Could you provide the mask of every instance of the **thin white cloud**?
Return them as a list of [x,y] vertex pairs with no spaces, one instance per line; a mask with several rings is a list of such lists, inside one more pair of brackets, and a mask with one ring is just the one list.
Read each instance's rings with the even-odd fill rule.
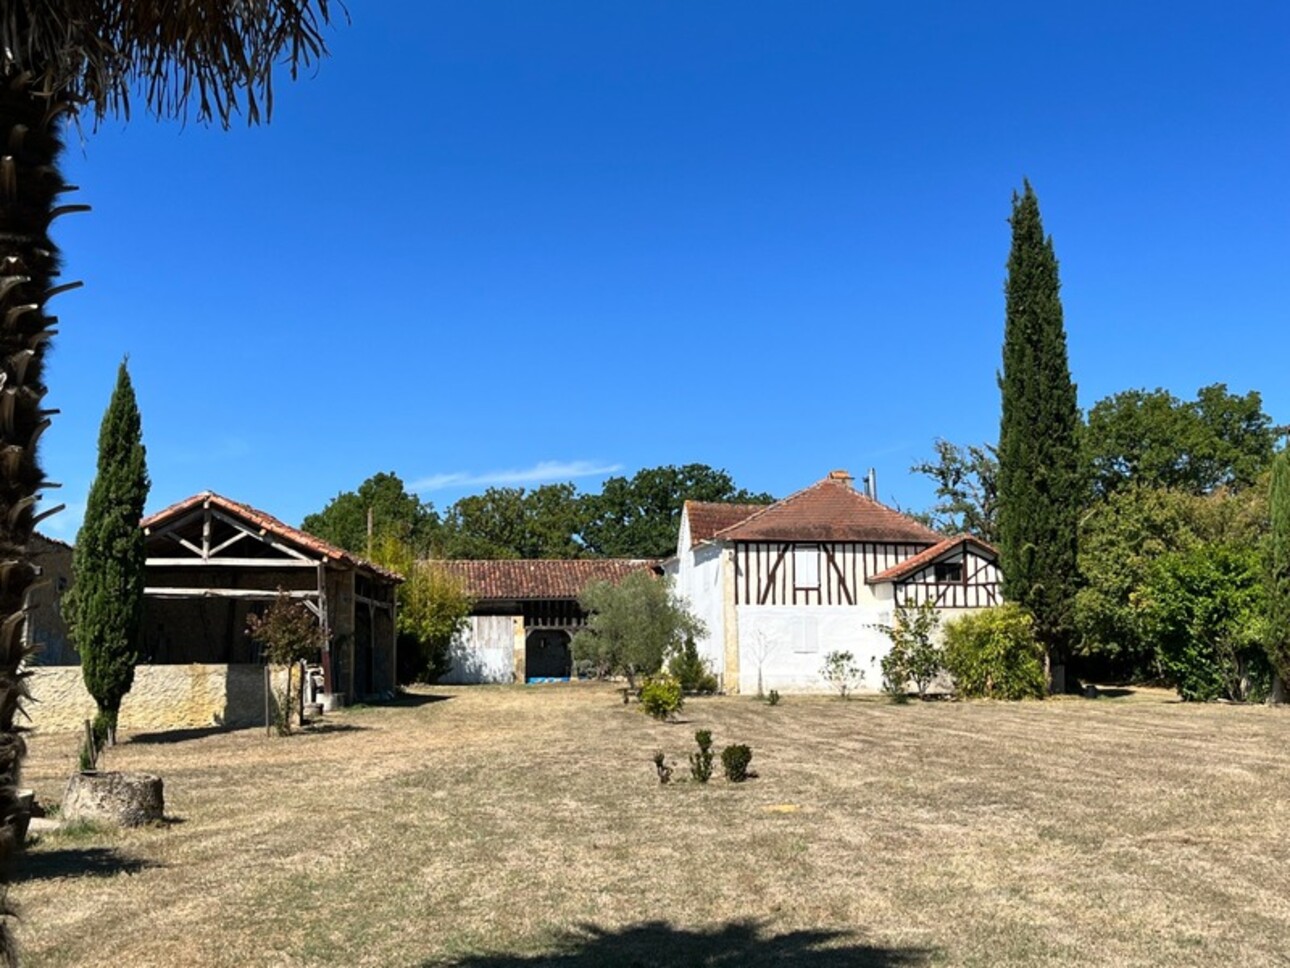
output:
[[459,472],[434,474],[411,482],[408,488],[414,492],[421,492],[473,486],[510,486],[561,482],[577,478],[600,476],[620,470],[623,466],[618,463],[609,464],[588,460],[567,461],[541,461],[529,468],[499,470],[479,473]]

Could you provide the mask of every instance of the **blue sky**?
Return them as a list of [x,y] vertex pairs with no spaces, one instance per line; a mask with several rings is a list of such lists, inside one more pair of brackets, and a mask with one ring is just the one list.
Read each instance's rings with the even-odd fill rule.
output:
[[1030,178],[1060,259],[1072,367],[1083,407],[1121,388],[1163,386],[1185,397],[1213,381],[1263,392],[1268,413],[1290,422],[1286,369],[1290,308],[1290,74],[1290,7],[1276,2],[1156,3],[566,2],[353,2],[351,23],[329,31],[332,56],[310,77],[278,85],[273,124],[257,129],[110,121],[70,145],[68,173],[94,211],[58,222],[68,279],[85,279],[86,289],[60,297],[61,332],[49,365],[50,404],[63,410],[44,440],[44,461],[70,509],[47,522],[50,532],[73,536],[94,468],[96,431],[122,354],[128,353],[143,415],[156,508],[208,487],[294,522],[378,470],[396,471],[439,507],[490,484],[567,480],[594,490],[606,474],[692,460],[728,469],[740,485],[785,495],[838,467],[877,468],[881,497],[914,508],[931,502],[930,485],[907,472],[939,436],[966,443],[995,438],[1010,193]]

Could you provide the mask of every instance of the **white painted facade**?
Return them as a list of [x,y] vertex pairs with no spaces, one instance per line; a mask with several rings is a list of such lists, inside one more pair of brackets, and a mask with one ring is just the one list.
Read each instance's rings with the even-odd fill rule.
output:
[[515,678],[515,653],[516,623],[523,624],[523,616],[491,615],[471,615],[463,631],[455,638],[450,648],[451,665],[449,671],[438,681],[449,684],[511,683]]
[[678,546],[688,551],[664,564],[664,574],[673,580],[675,591],[689,603],[692,611],[704,623],[705,634],[695,641],[699,654],[715,670],[720,670],[724,663],[722,575],[723,565],[720,544],[706,542],[694,548],[690,554],[691,532],[687,515],[683,511]]

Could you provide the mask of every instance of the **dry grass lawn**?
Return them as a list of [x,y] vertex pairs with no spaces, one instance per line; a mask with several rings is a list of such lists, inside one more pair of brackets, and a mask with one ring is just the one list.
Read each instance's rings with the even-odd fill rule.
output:
[[[655,724],[603,685],[439,688],[403,704],[328,715],[326,730],[280,740],[251,731],[197,736],[133,736],[109,755],[108,768],[156,772],[165,778],[169,824],[131,832],[83,830],[44,836],[25,856],[13,894],[24,915],[18,932],[28,965],[219,966],[268,965],[753,965],[1290,964],[1290,712],[1262,708],[1182,705],[1156,696],[1018,704],[848,702],[790,697],[774,709],[747,698],[690,700],[682,724]],[[695,728],[711,728],[718,743],[751,743],[760,777],[742,785],[657,784],[650,759],[656,748],[668,751],[682,777]],[[57,801],[74,762],[74,735],[33,736],[26,776],[42,801]]]

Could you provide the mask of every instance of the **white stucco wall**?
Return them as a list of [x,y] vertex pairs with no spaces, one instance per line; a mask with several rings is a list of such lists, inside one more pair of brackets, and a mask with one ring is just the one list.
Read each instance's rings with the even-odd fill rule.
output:
[[825,656],[832,651],[850,651],[864,674],[864,679],[856,691],[875,692],[881,689],[880,659],[888,650],[889,640],[870,625],[891,622],[891,609],[878,606],[738,606],[738,619],[740,647],[739,688],[742,694],[755,694],[758,686],[758,671],[760,666],[763,690],[775,689],[788,693],[828,692],[833,688],[820,676]]
[[700,657],[706,659],[716,675],[723,671],[724,658],[723,633],[722,563],[721,548],[708,544],[686,552],[681,558],[681,566],[678,570],[675,589],[689,604],[691,610],[705,625],[705,634],[695,640]]
[[506,683],[513,681],[515,673],[515,637],[513,616],[471,616],[467,627],[454,642],[450,650],[451,662],[450,671],[439,681],[450,684]]

